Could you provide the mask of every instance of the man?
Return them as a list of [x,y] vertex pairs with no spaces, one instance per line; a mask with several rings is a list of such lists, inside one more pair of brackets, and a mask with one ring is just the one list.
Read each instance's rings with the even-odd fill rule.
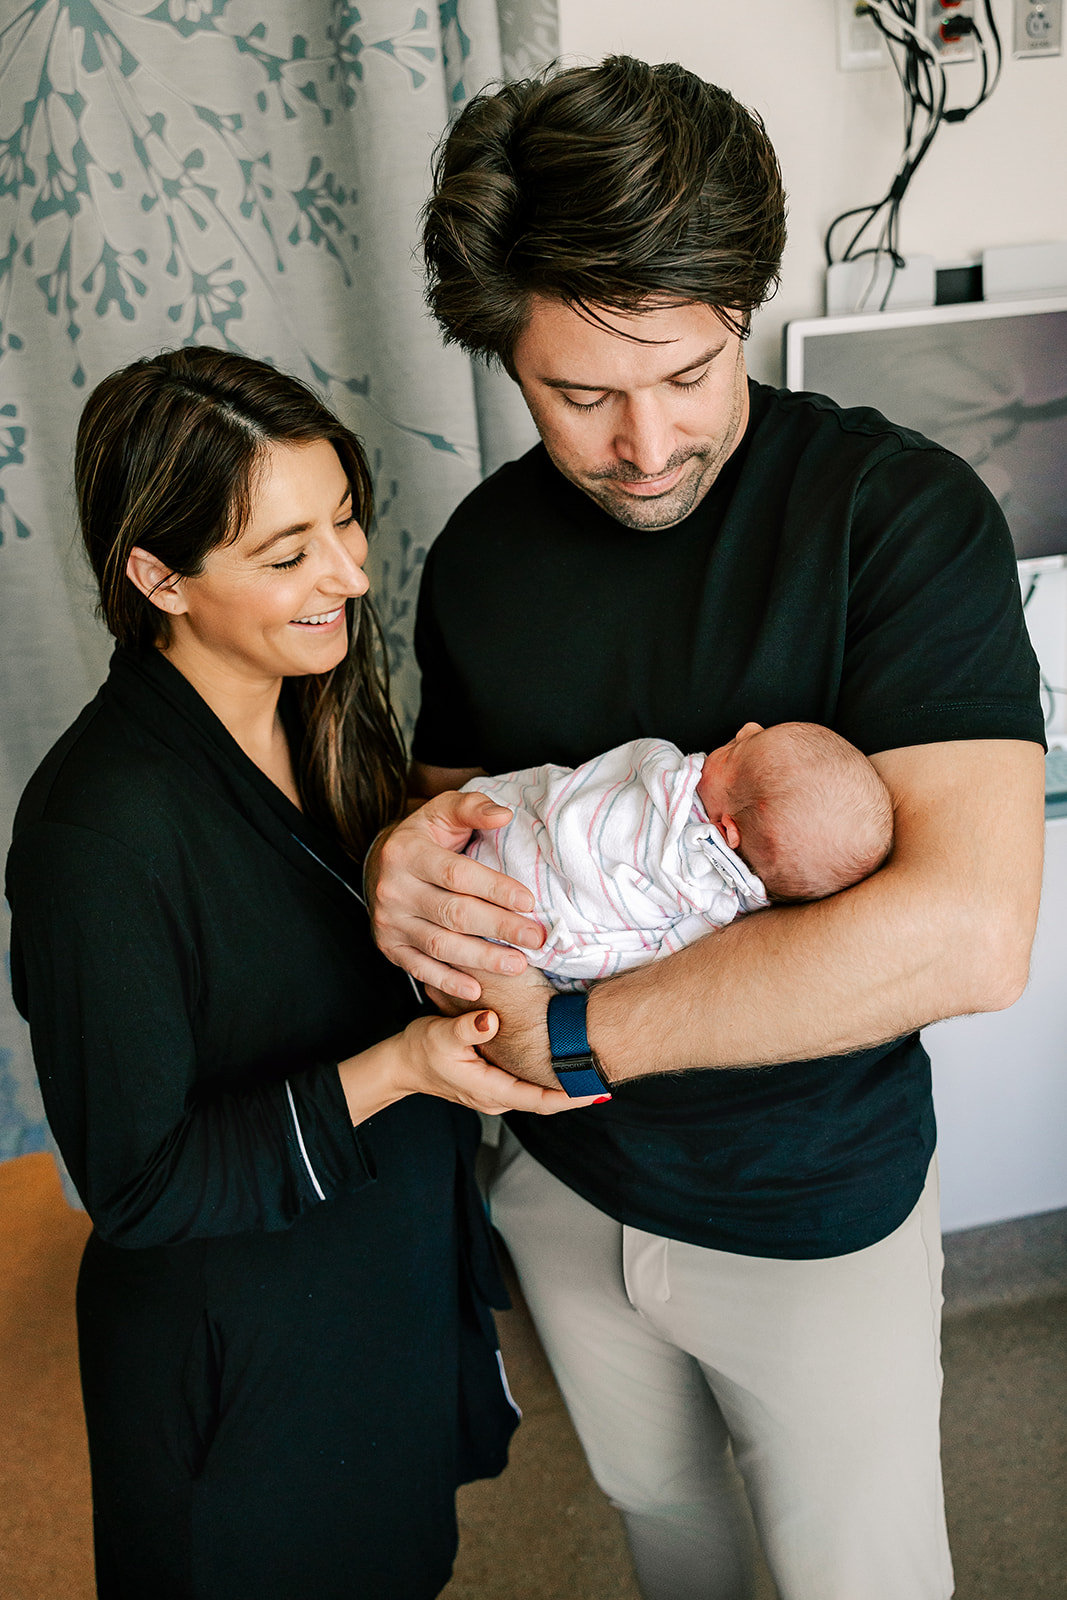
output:
[[485,799],[450,793],[472,775],[552,761],[573,765],[632,736],[664,736],[686,749],[709,749],[749,720],[825,722],[868,753],[894,798],[895,845],[887,866],[829,901],[761,911],[663,961],[593,987],[584,1017],[554,1013],[552,1049],[565,1084],[601,1078],[614,1100],[564,1118],[510,1117],[491,1202],[596,1477],[622,1512],[646,1600],[734,1600],[751,1593],[750,1514],[736,1492],[735,1462],[782,1600],[942,1600],[952,1589],[938,1462],[940,1256],[929,1066],[915,1030],[935,1018],[1010,1005],[1024,986],[1038,900],[1042,836],[1042,723],[1009,537],[995,503],[962,461],[876,415],[748,383],[742,347],[750,316],[774,285],[784,239],[784,201],[775,157],[758,118],[683,69],[617,58],[478,97],[457,121],[439,157],[425,230],[431,304],[450,339],[502,361],[523,390],[543,443],[483,484],[457,511],[427,561],[416,637],[424,679],[413,782],[429,803],[381,842],[369,871],[382,949],[435,990],[470,1005],[482,994],[503,1016],[501,1063],[521,1076],[553,1084],[544,989],[521,978],[524,956],[483,939],[537,946],[528,892],[458,854],[471,829],[502,821]]

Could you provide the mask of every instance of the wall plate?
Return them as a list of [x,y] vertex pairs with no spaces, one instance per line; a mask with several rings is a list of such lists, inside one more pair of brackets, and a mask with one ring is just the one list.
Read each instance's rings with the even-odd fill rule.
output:
[[943,66],[976,60],[977,46],[973,33],[967,33],[957,39],[945,34],[943,30],[950,27],[953,19],[964,18],[974,20],[975,5],[974,0],[925,0],[925,31]]
[[1062,0],[1015,0],[1013,26],[1013,57],[1017,59],[1045,56],[1058,56],[1062,54],[1063,16]]
[[884,39],[861,0],[837,0],[837,42],[838,68],[842,71],[867,70],[887,66],[889,59]]

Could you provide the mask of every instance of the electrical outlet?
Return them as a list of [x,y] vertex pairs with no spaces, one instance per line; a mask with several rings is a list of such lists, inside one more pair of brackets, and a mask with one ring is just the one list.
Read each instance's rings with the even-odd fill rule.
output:
[[971,61],[976,58],[977,50],[973,31],[956,32],[964,18],[973,25],[975,7],[974,0],[923,0],[919,14],[924,17],[926,34],[936,51],[943,67],[952,63]]
[[1056,56],[1062,54],[1062,33],[1063,29],[1062,0],[1015,0],[1013,43],[1013,57]]
[[837,0],[837,36],[838,66],[841,71],[867,70],[888,65],[888,54],[881,34],[862,0]]

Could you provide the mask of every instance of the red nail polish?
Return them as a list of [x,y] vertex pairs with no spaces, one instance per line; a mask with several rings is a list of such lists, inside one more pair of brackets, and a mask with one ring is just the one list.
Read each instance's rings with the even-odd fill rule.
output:
[[604,1094],[594,1099],[593,1103],[596,1104],[603,1103],[609,1101],[613,1098],[611,1094]]
[[477,1030],[484,1033],[489,1031],[490,1027],[490,1012],[486,1011],[481,1011],[475,1019],[475,1026]]

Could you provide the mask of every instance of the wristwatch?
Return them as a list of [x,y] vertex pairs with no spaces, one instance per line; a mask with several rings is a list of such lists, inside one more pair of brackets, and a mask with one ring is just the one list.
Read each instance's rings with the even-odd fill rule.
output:
[[586,1028],[587,993],[558,993],[550,999],[547,1010],[547,1022],[552,1065],[564,1092],[571,1098],[600,1094],[611,1094],[611,1086],[604,1077],[588,1040]]

